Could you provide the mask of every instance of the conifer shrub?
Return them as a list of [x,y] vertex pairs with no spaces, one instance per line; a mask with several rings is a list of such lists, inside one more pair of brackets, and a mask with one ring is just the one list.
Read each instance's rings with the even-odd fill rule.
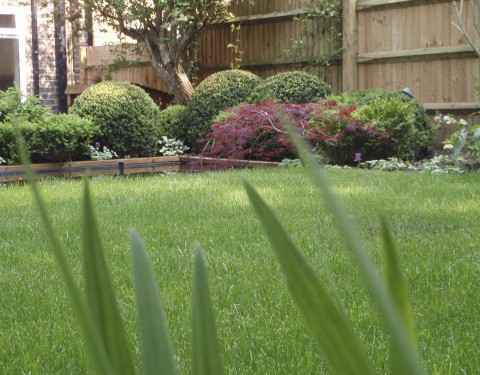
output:
[[132,84],[124,82],[104,81],[90,87],[81,94],[75,101],[69,112],[89,119],[99,126],[102,134],[101,143],[109,149],[115,152],[121,157],[128,156],[132,157],[151,156],[156,154],[158,138],[157,128],[156,124],[160,110],[154,102],[144,90]]
[[274,99],[280,103],[301,104],[311,102],[315,102],[323,98],[332,93],[331,87],[325,82],[316,76],[305,72],[298,71],[280,73],[268,78],[258,86],[249,98],[249,103],[260,102],[270,99]]
[[186,142],[194,147],[196,139],[203,137],[209,132],[214,117],[225,108],[235,106],[245,102],[256,86],[261,83],[261,78],[250,72],[238,70],[228,70],[213,74],[200,83],[194,92],[186,112],[185,120],[188,127]]

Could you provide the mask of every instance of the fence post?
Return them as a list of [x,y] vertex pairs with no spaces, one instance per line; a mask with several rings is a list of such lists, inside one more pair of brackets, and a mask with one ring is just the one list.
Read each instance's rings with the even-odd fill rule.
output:
[[343,38],[343,45],[342,82],[342,92],[359,90],[358,81],[358,69],[357,64],[358,42],[358,27],[356,7],[357,0],[342,0],[343,18],[343,24],[342,28]]

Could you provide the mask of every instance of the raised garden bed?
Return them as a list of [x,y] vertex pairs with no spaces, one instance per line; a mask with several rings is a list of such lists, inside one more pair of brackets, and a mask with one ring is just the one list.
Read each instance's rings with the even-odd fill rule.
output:
[[[276,167],[279,163],[269,162],[240,160],[234,159],[227,159],[207,158],[196,156],[164,156],[160,157],[155,157],[124,159],[118,159],[95,161],[86,161],[40,164],[33,164],[32,167],[34,169],[36,177],[40,179],[48,177],[64,177],[68,178],[79,177],[86,175],[117,175],[147,173],[158,173],[176,171],[183,171],[201,169],[206,166],[210,167],[215,166],[222,168],[255,167]],[[19,165],[11,165],[7,166],[0,166],[0,182],[12,182],[25,180],[25,175],[23,166]]]

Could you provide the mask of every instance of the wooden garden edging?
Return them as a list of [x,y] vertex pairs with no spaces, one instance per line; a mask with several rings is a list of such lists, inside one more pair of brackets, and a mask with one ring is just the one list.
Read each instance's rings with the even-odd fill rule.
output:
[[277,162],[271,162],[251,160],[231,159],[214,158],[198,156],[191,156],[185,155],[179,157],[182,165],[195,164],[200,165],[217,165],[225,167],[236,168],[245,168],[266,167],[268,168],[277,167],[279,163]]
[[[270,162],[254,161],[231,159],[221,159],[192,156],[164,156],[160,157],[155,157],[124,159],[118,159],[95,161],[86,161],[40,164],[33,164],[32,167],[38,179],[49,177],[64,177],[69,178],[87,175],[93,176],[98,175],[118,175],[142,173],[153,173],[184,170],[188,169],[188,164],[193,163],[201,166],[214,164],[232,168],[237,167],[277,167],[278,163]],[[25,175],[23,165],[10,165],[8,166],[0,166],[0,182],[12,182],[25,180]]]
[[[33,164],[32,167],[35,172],[37,178],[54,177],[78,177],[86,175],[117,175],[140,173],[153,172],[180,171],[180,160],[178,156],[170,156],[168,157],[156,157],[123,159],[118,159],[95,161],[85,161],[43,164]],[[0,166],[0,182],[20,181],[25,179],[24,169],[22,165],[12,165],[10,166]]]

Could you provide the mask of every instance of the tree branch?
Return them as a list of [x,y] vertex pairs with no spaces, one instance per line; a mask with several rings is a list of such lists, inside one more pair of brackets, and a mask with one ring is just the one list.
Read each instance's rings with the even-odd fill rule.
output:
[[466,39],[468,43],[472,48],[474,50],[478,57],[480,57],[480,48],[476,46],[472,39],[468,33],[464,25],[461,17],[463,10],[463,0],[461,0],[460,6],[460,10],[457,3],[457,1],[453,1],[453,4],[456,15],[457,16],[458,24],[452,21],[452,23],[463,35]]

